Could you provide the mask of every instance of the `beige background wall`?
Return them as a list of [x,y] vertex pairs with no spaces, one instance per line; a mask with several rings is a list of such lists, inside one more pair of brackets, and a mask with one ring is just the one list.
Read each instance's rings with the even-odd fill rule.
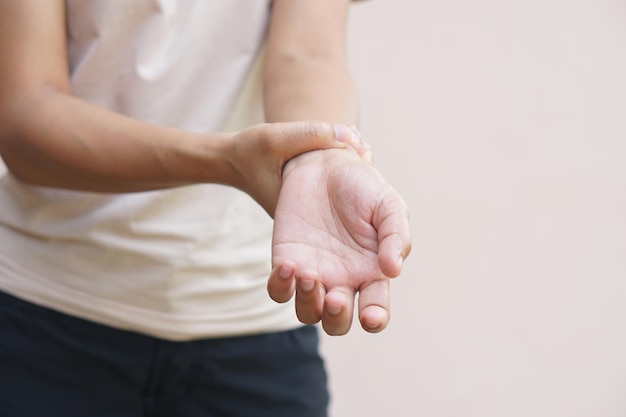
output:
[[362,95],[362,133],[373,144],[378,167],[405,197],[411,209],[414,250],[402,277],[393,283],[393,320],[387,332],[372,336],[357,329],[344,338],[323,338],[334,394],[333,417],[407,416],[448,417],[621,417],[626,415],[626,2],[620,0],[377,0],[353,6],[350,34],[351,65]]

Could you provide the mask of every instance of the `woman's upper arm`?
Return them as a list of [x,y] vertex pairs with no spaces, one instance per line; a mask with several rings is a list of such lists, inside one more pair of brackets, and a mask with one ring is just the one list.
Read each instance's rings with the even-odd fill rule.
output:
[[66,41],[65,4],[63,0],[0,0],[0,56],[2,60],[0,67],[0,106],[5,107],[7,101],[11,102],[23,94],[45,88],[50,88],[66,92],[70,91],[67,57]]

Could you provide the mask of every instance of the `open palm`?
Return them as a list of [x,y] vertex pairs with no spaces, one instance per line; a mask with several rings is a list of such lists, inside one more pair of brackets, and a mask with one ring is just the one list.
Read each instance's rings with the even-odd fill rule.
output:
[[389,278],[399,275],[403,261],[410,249],[407,207],[396,192],[370,164],[363,163],[351,153],[342,150],[309,152],[286,167],[275,215],[272,255],[273,271],[268,284],[268,290],[273,299],[280,302],[288,301],[296,292],[296,313],[303,323],[316,323],[321,319],[325,331],[330,334],[344,334],[350,329],[355,295],[359,291],[359,318],[364,329],[373,332],[383,330],[389,319]]

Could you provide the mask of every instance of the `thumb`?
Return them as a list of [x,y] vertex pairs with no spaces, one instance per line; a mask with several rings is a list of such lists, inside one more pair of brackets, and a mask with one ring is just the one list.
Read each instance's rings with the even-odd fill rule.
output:
[[275,131],[274,140],[280,145],[283,156],[286,161],[303,153],[311,151],[332,148],[344,148],[352,144],[357,140],[354,136],[353,132],[348,126],[315,121],[301,121],[289,123],[278,123],[274,124]]

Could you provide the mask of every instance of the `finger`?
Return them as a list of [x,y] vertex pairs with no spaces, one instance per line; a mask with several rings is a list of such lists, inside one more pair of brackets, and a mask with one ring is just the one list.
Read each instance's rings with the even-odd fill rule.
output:
[[366,145],[366,147],[364,151],[360,154],[362,162],[372,165],[374,164],[373,153],[372,148],[370,145]]
[[320,321],[322,314],[325,292],[323,285],[318,280],[311,277],[298,277],[296,281],[296,314],[300,322],[307,324],[314,324]]
[[388,277],[397,277],[401,272],[404,261],[410,252],[411,248],[411,244],[408,208],[402,199],[394,192],[387,198],[383,198],[377,208],[373,220],[373,225],[378,231],[379,246],[378,251],[378,260],[380,268],[384,275]]
[[373,281],[366,286],[360,289],[358,303],[359,318],[362,328],[368,332],[375,333],[382,331],[388,324],[390,317],[389,279],[381,279]]
[[353,134],[352,139],[350,142],[350,146],[360,155],[361,161],[369,164],[373,164],[373,158],[372,147],[367,143],[363,139],[358,128],[354,125],[350,125],[349,127]]
[[325,295],[322,316],[322,326],[325,332],[331,336],[347,334],[351,326],[354,306],[354,299],[355,293],[353,290],[345,288],[334,288]]
[[281,303],[289,301],[293,295],[295,283],[295,275],[296,267],[291,263],[286,262],[281,264],[277,264],[271,271],[267,286],[267,290],[270,297],[275,301]]

